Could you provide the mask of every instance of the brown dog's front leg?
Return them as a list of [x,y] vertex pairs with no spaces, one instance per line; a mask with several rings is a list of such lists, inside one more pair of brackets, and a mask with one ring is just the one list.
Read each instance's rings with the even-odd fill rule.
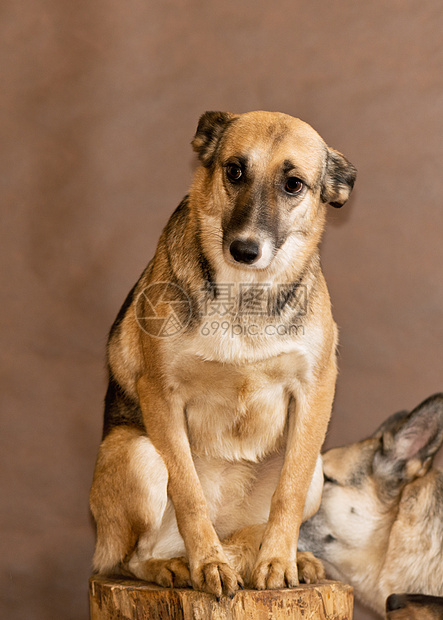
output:
[[168,492],[174,505],[178,527],[184,541],[188,556],[192,584],[194,588],[213,594],[219,598],[223,593],[231,597],[242,584],[240,576],[230,566],[210,519],[207,504],[195,468],[187,435],[183,403],[173,397],[166,399],[160,386],[149,377],[144,376],[138,382],[137,387],[141,406],[149,438],[163,459],[168,472]]
[[308,490],[325,435],[332,405],[335,385],[335,365],[331,365],[330,369],[311,388],[309,396],[300,393],[290,411],[290,427],[285,459],[278,485],[272,499],[269,519],[253,572],[252,579],[253,588],[262,589],[274,589],[294,586],[298,584],[296,552],[299,531]]

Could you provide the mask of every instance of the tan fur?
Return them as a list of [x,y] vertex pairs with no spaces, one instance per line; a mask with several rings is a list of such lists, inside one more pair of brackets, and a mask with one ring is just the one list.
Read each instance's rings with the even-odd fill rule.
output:
[[443,598],[419,594],[408,594],[403,593],[391,595],[388,599],[386,606],[386,620],[441,620],[443,617]]
[[[197,170],[187,200],[171,218],[160,239],[154,259],[143,274],[111,332],[108,348],[110,380],[105,418],[105,436],[99,453],[91,495],[91,508],[97,523],[97,544],[93,567],[98,571],[120,571],[165,585],[187,584],[217,595],[233,595],[243,580],[258,589],[297,585],[296,545],[300,523],[319,507],[321,488],[320,450],[330,415],[335,385],[337,332],[318,256],[318,244],[324,227],[326,203],[342,206],[351,191],[356,171],[343,156],[329,148],[310,126],[287,115],[256,112],[239,116],[210,112],[202,117],[193,144],[202,164]],[[173,283],[186,293],[192,311],[188,317],[182,295],[174,288],[174,307],[185,324],[180,333],[162,339],[149,333],[150,302],[146,292],[154,283]],[[308,312],[296,314],[286,301],[273,316],[241,312],[244,286],[262,284],[274,305],[283,286],[303,285],[308,297]],[[206,320],[202,312],[208,299],[207,279],[220,298],[224,286],[229,285],[231,309]],[[261,251],[253,265],[233,259],[234,240],[256,239]],[[298,558],[301,577],[312,581],[322,573],[320,565],[311,555]],[[244,181],[236,185],[226,175],[232,161],[242,168]],[[286,191],[287,178],[302,179],[303,190],[297,196]],[[168,316],[170,306],[164,300],[156,307],[159,315]],[[224,326],[207,337],[214,324]],[[241,530],[240,543],[231,537]],[[224,549],[219,538],[230,538]]]
[[441,620],[443,616],[441,610],[434,610],[431,608],[410,604],[404,609],[394,611],[387,614],[386,617],[389,620]]
[[[443,596],[443,472],[431,467],[432,458],[443,440],[443,395],[434,395],[408,415],[394,416],[372,437],[356,444],[330,450],[323,455],[325,482],[320,510],[314,517],[302,526],[299,543],[301,549],[309,548],[325,562],[327,576],[352,584],[357,597],[384,616],[385,600],[390,594],[404,592]],[[402,615],[391,615],[396,618]]]

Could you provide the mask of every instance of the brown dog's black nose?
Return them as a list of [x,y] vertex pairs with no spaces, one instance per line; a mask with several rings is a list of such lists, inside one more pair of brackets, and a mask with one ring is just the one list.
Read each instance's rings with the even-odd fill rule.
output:
[[252,264],[260,255],[260,248],[258,243],[253,240],[249,239],[244,240],[238,239],[232,242],[230,246],[230,252],[235,261],[248,264]]

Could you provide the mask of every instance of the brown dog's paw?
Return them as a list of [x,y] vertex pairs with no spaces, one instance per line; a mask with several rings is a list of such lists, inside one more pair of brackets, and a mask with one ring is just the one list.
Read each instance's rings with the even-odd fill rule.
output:
[[289,588],[294,587],[298,585],[297,567],[295,563],[287,562],[274,558],[269,561],[263,561],[258,563],[253,571],[252,580],[252,587],[258,590]]
[[138,571],[141,577],[147,581],[155,583],[161,586],[170,588],[174,587],[179,588],[188,587],[192,586],[188,564],[185,558],[173,558],[171,559],[151,559],[143,563],[142,571]]
[[322,562],[315,557],[311,552],[297,552],[297,564],[299,580],[307,584],[316,583],[325,578],[325,571]]
[[232,598],[239,588],[243,588],[243,583],[240,575],[225,562],[214,561],[203,564],[192,572],[192,582],[194,589],[214,594],[219,600],[223,594]]

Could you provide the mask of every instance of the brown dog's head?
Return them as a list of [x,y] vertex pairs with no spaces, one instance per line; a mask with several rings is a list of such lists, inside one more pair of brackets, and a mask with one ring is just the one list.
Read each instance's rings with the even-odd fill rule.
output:
[[290,260],[301,249],[317,247],[324,224],[324,204],[340,207],[347,201],[354,185],[356,170],[344,156],[327,146],[322,139],[308,124],[285,114],[264,112],[253,112],[241,115],[218,112],[206,112],[201,118],[192,144],[202,165],[197,174],[195,183],[206,218],[210,219],[214,234],[218,233],[224,258],[230,264],[241,268],[266,269],[284,245]]

